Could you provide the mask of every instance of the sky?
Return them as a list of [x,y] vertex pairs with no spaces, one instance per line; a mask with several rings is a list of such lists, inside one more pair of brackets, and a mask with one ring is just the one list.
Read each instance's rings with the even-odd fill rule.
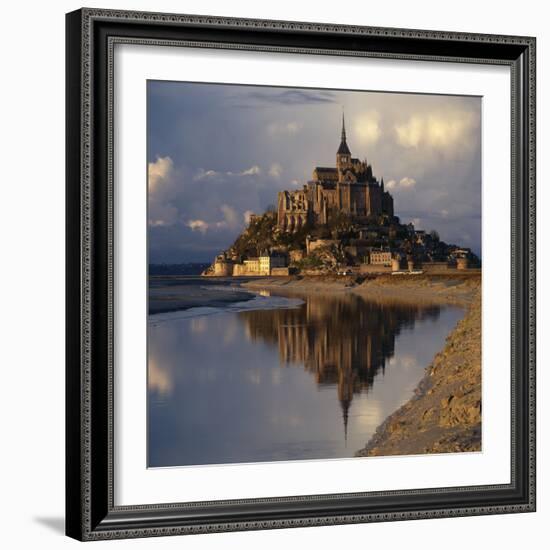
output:
[[477,97],[212,84],[149,80],[147,90],[148,237],[150,263],[210,262],[219,253],[230,246],[245,226],[251,213],[262,213],[268,206],[277,204],[277,191],[300,188],[311,178],[314,166],[335,166],[336,152],[340,142],[342,112],[345,113],[347,140],[352,156],[368,160],[377,179],[384,178],[385,188],[394,196],[394,211],[403,223],[414,222],[416,229],[436,230],[444,241],[472,248],[477,253],[481,253],[481,98]]

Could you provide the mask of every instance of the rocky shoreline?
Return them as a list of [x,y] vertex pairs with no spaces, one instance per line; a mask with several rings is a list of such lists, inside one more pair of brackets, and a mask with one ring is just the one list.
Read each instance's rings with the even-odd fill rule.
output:
[[357,452],[356,456],[412,455],[434,453],[471,452],[481,451],[481,289],[478,289],[468,306],[467,313],[448,337],[444,349],[437,354],[415,391],[415,395],[403,406],[387,418],[364,448]]
[[333,291],[359,293],[376,301],[387,301],[405,303],[433,303],[458,305],[466,309],[466,314],[447,338],[445,346],[434,358],[416,389],[412,398],[383,422],[363,448],[356,452],[356,456],[414,455],[431,453],[472,452],[481,451],[481,275],[425,276],[401,278],[384,276],[362,280],[351,277],[276,278],[246,282],[242,286],[253,288],[276,289],[278,293]]

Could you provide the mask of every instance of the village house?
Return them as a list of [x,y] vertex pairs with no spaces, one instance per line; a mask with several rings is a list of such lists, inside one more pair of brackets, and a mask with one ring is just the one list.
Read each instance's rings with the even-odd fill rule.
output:
[[369,254],[369,263],[372,265],[379,265],[390,266],[392,261],[392,255],[391,251],[387,250],[371,250]]

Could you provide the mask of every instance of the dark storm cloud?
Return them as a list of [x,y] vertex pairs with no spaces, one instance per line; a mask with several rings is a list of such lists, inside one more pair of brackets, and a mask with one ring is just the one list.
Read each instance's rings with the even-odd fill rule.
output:
[[[314,90],[291,89],[277,90],[261,90],[249,91],[242,99],[251,99],[259,102],[270,103],[278,105],[300,105],[316,103],[333,103],[335,100],[333,92]],[[240,105],[248,106],[244,102]]]
[[[148,85],[148,129],[150,262],[208,261],[231,243],[243,228],[250,212],[258,213],[276,202],[278,190],[300,188],[311,176],[315,165],[334,165],[340,134],[342,105],[345,109],[348,143],[354,156],[368,158],[378,179],[383,176],[387,188],[394,196],[396,213],[405,222],[413,221],[419,229],[436,230],[444,240],[480,250],[481,230],[481,138],[479,98],[401,94],[290,89],[151,81]],[[254,107],[240,110],[239,105]]]

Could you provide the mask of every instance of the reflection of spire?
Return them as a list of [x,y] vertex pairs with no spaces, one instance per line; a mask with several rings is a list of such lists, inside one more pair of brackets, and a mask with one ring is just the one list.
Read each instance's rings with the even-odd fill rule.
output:
[[345,400],[340,400],[340,404],[342,409],[342,413],[344,426],[344,433],[345,443],[347,447],[347,437],[348,427],[349,411],[351,403],[351,401],[347,399]]

